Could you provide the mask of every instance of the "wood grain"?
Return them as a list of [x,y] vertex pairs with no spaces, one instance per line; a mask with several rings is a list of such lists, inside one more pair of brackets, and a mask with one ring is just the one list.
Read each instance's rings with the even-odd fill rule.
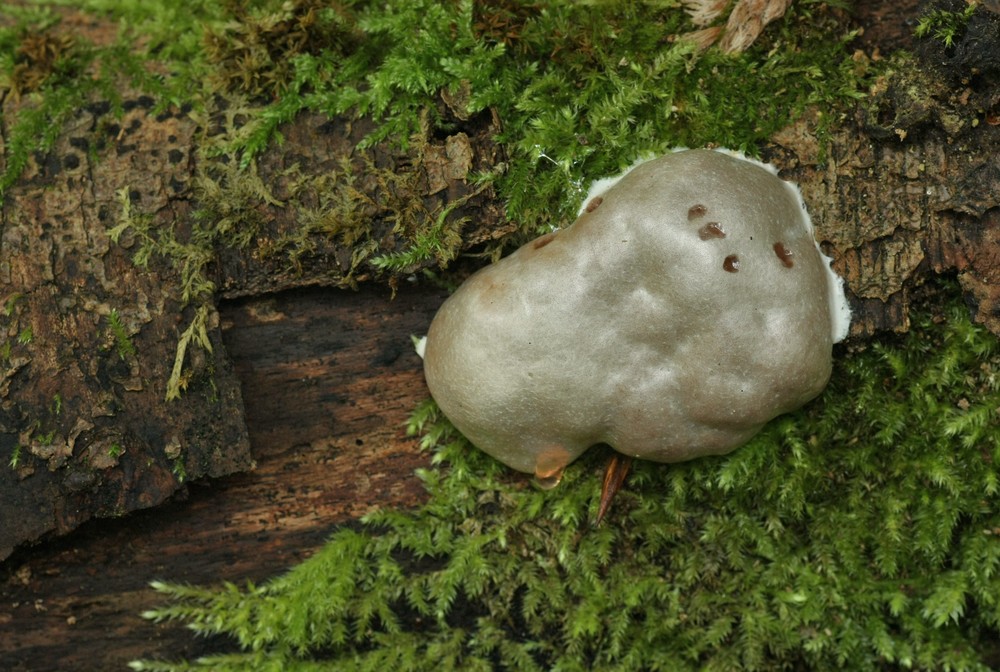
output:
[[434,289],[402,287],[393,300],[387,288],[367,287],[360,290],[302,290],[220,306],[223,336],[243,388],[247,422],[256,467],[252,472],[188,485],[186,495],[156,510],[139,512],[115,521],[91,521],[74,533],[35,549],[22,549],[4,564],[0,584],[0,670],[116,670],[137,657],[176,657],[196,655],[208,644],[181,627],[146,623],[138,614],[160,602],[147,583],[155,579],[204,583],[263,579],[278,573],[311,554],[333,530],[378,506],[416,506],[424,492],[413,471],[429,462],[402,428],[410,412],[427,395],[419,361],[410,344],[410,334],[423,333],[446,292]]

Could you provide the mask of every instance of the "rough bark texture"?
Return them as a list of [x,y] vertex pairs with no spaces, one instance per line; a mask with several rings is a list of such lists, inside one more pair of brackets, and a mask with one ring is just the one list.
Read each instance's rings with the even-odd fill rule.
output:
[[[149,625],[137,616],[159,600],[146,586],[154,577],[203,582],[265,578],[309,554],[334,529],[378,505],[411,506],[423,496],[412,470],[428,462],[401,430],[408,413],[427,393],[408,336],[424,331],[445,292],[401,282],[395,300],[387,287],[364,283],[373,269],[355,261],[345,233],[317,227],[300,254],[285,242],[301,217],[323,204],[323,182],[299,180],[329,174],[351,179],[355,190],[341,196],[357,205],[358,224],[383,253],[402,246],[394,230],[407,206],[424,218],[455,202],[452,222],[469,248],[511,229],[492,193],[472,188],[466,176],[503,160],[491,139],[498,121],[491,118],[467,120],[449,137],[426,136],[419,160],[382,148],[352,152],[365,123],[303,116],[282,130],[287,142],[261,157],[258,174],[271,193],[244,210],[261,229],[241,252],[225,252],[213,271],[221,302],[206,321],[213,351],[188,353],[189,389],[179,401],[163,402],[178,337],[191,322],[196,306],[181,307],[179,271],[158,258],[143,272],[129,260],[138,243],[111,244],[107,232],[122,213],[118,192],[125,187],[131,204],[163,227],[212,202],[211,185],[228,186],[224,164],[201,164],[194,150],[198,124],[181,110],[153,117],[147,100],[133,96],[123,121],[113,121],[99,102],[79,112],[49,156],[38,156],[4,201],[0,245],[0,335],[9,346],[0,381],[0,560],[22,545],[0,568],[0,670],[116,669],[135,656],[194,656],[203,644],[180,627]],[[957,274],[979,319],[1000,334],[1000,166],[997,81],[967,81],[914,65],[922,80],[898,80],[875,92],[877,107],[845,120],[824,158],[808,119],[775,138],[765,155],[802,186],[823,244],[845,278],[856,313],[854,337],[907,328],[908,294],[935,273]],[[862,3],[857,20],[868,29],[861,45],[870,54],[910,45],[913,3]],[[112,521],[93,521],[69,535],[32,548],[24,543],[70,531],[91,517],[115,516],[161,503],[175,494],[168,505]],[[136,351],[121,354],[110,320],[114,309]],[[361,290],[317,289],[273,292],[309,286],[341,286],[361,282]],[[17,469],[6,467],[17,445],[23,448]],[[4,133],[17,106],[5,101]],[[178,483],[178,459],[187,473],[188,485]],[[924,91],[918,110],[909,91]]]
[[[975,311],[976,319],[1000,335],[1000,209],[1000,163],[1000,127],[982,123],[957,141],[938,126],[923,129],[918,137],[903,143],[896,138],[877,142],[854,126],[837,134],[827,161],[820,163],[809,146],[814,140],[799,124],[778,136],[771,160],[786,168],[782,175],[800,184],[824,250],[835,259],[834,268],[845,280],[854,313],[851,330],[852,336],[867,336],[884,330],[907,331],[911,291],[936,274],[956,274]],[[906,135],[905,126],[894,127]]]
[[[907,330],[910,292],[935,274],[956,274],[979,321],[1000,335],[1000,159],[1000,54],[1000,15],[982,10],[970,22],[965,35],[952,49],[933,39],[924,41],[917,56],[872,88],[870,99],[856,110],[855,117],[836,131],[823,162],[807,119],[778,135],[773,157],[788,178],[800,183],[821,240],[835,260],[834,267],[846,280],[855,312],[852,334],[862,336],[885,330]],[[885,10],[877,10],[874,19],[885,18]],[[886,41],[896,45],[894,33]]]
[[[107,107],[99,103],[78,113],[51,153],[32,160],[19,183],[7,193],[3,203],[0,248],[0,337],[8,351],[0,384],[0,448],[5,468],[0,469],[0,558],[6,557],[15,545],[53,531],[64,534],[92,516],[112,516],[158,504],[178,490],[181,468],[192,478],[222,475],[248,469],[252,463],[242,414],[239,384],[229,365],[213,313],[208,318],[215,365],[198,367],[185,398],[164,404],[165,387],[174,359],[173,348],[191,315],[178,302],[176,273],[158,263],[144,271],[134,266],[125,248],[111,243],[106,229],[121,209],[118,193],[122,190],[161,220],[185,217],[190,205],[178,195],[189,178],[193,123],[182,114],[150,117],[148,100],[135,99],[119,125],[106,125]],[[118,320],[118,338],[132,342],[129,349],[116,340],[114,321]],[[17,113],[16,105],[4,109],[5,121]]]
[[[181,111],[152,117],[148,97],[128,100],[122,123],[111,123],[108,106],[98,103],[78,114],[54,150],[32,162],[22,179],[7,193],[3,208],[0,331],[10,348],[0,383],[0,454],[6,464],[17,453],[16,469],[0,468],[0,560],[19,543],[69,531],[90,517],[109,517],[162,503],[189,479],[235,473],[252,467],[239,387],[221,339],[217,311],[209,304],[206,325],[211,351],[190,344],[184,358],[186,391],[179,399],[163,401],[181,336],[197,318],[197,307],[183,305],[184,271],[155,253],[144,270],[132,263],[145,235],[128,228],[115,245],[107,232],[125,214],[124,193],[132,216],[151,218],[151,233],[174,230],[181,244],[196,205],[216,217],[232,217],[241,226],[258,226],[256,237],[241,250],[222,249],[218,263],[210,265],[219,299],[254,296],[305,286],[345,286],[371,279],[372,267],[358,263],[357,238],[368,239],[366,253],[393,251],[406,243],[396,240],[403,215],[424,223],[448,204],[457,204],[446,218],[458,230],[475,215],[462,240],[470,247],[512,229],[499,221],[501,209],[489,189],[475,189],[466,178],[472,170],[487,170],[497,159],[494,120],[484,117],[468,129],[439,140],[425,139],[413,154],[378,146],[363,152],[354,149],[371,125],[304,115],[285,130],[285,142],[262,158],[253,185],[234,184],[237,173],[221,162],[197,163],[194,146],[195,121]],[[348,218],[295,238],[303,217],[331,212]],[[132,344],[126,353],[116,338],[115,318]]]
[[147,623],[138,615],[159,602],[147,583],[157,578],[195,582],[258,580],[277,574],[310,554],[336,528],[379,506],[412,506],[422,499],[423,489],[413,470],[429,465],[429,456],[420,452],[414,439],[406,438],[403,425],[415,405],[427,397],[419,361],[409,344],[409,334],[423,331],[446,294],[440,290],[401,288],[393,300],[388,289],[369,287],[358,290],[304,290],[222,305],[222,336],[244,390],[247,424],[258,468],[250,472],[190,485],[185,495],[164,506],[113,521],[91,522],[72,534],[35,549],[24,549],[7,560],[0,584],[0,670],[117,670],[133,658],[155,655],[175,657],[196,655],[206,644],[181,627]]

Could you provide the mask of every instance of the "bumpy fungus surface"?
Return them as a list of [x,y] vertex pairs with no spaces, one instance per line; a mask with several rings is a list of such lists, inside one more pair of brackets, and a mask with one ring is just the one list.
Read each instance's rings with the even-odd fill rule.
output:
[[671,463],[736,449],[775,416],[801,406],[822,391],[832,371],[832,343],[844,334],[837,312],[843,310],[839,283],[815,245],[812,229],[797,190],[761,164],[716,151],[690,149],[642,163],[587,202],[573,226],[542,236],[469,278],[443,305],[430,326],[425,348],[425,374],[432,395],[451,422],[477,446],[508,465],[551,482],[588,447],[603,442],[628,456]]

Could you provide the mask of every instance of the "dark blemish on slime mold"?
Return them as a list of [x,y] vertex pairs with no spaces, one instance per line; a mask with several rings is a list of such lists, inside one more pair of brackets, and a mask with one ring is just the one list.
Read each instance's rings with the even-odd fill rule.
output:
[[735,255],[730,255],[725,258],[723,264],[723,269],[728,272],[735,273],[739,271],[740,264],[739,257]]

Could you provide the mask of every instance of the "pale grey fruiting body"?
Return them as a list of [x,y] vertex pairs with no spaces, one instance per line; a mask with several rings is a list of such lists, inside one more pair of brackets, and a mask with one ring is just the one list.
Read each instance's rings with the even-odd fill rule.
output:
[[693,150],[674,153],[640,164],[588,203],[573,226],[543,236],[469,278],[443,305],[432,323],[426,341],[425,374],[431,393],[444,413],[473,444],[515,469],[556,479],[564,467],[592,445],[604,442],[626,455],[662,462],[677,462],[703,455],[727,453],[745,442],[773,417],[798,407],[819,394],[830,377],[837,308],[830,303],[840,290],[813,238],[812,230],[797,190],[757,163],[717,151]]

